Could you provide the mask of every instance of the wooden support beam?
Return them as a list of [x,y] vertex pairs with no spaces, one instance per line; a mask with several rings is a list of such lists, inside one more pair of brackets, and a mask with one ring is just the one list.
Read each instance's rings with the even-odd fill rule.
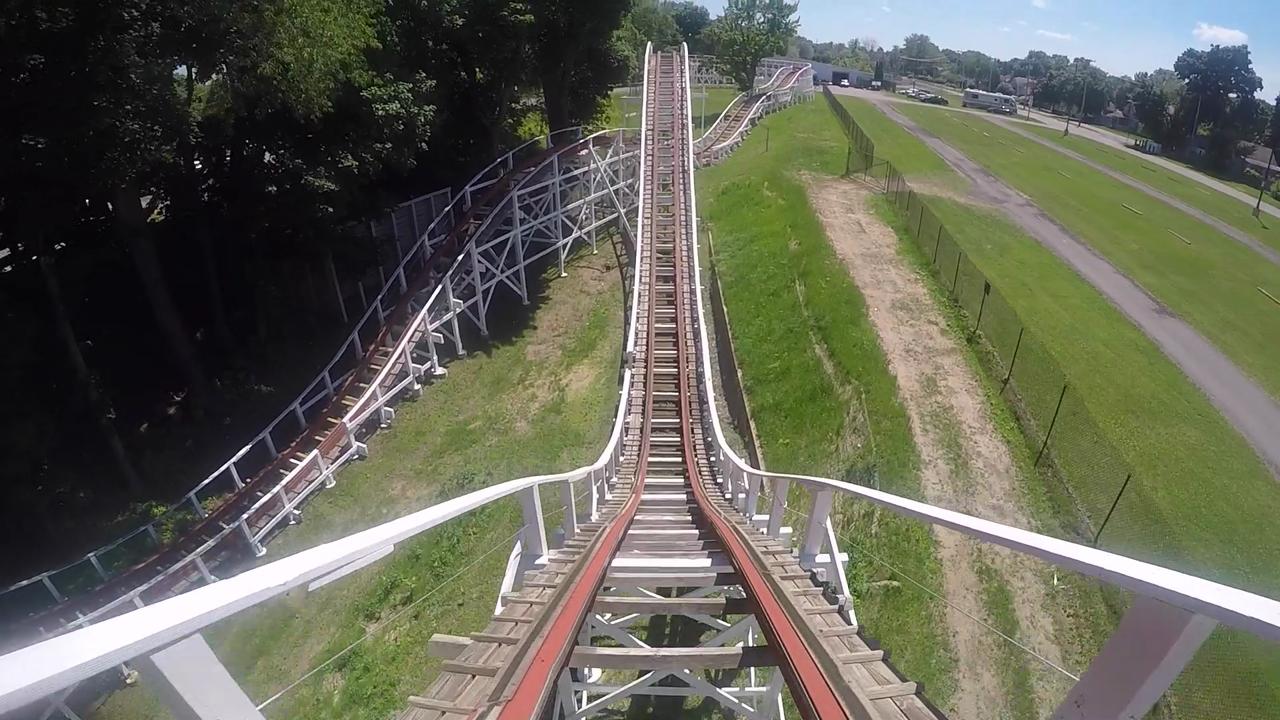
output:
[[777,666],[777,662],[773,649],[768,646],[746,647],[626,648],[580,647],[574,650],[569,663],[570,667],[587,667],[616,670],[628,670],[721,669]]

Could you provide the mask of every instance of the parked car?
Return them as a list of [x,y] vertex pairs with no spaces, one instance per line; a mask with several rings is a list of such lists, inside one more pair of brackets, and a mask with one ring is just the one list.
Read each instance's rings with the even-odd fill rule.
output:
[[934,94],[930,94],[919,98],[923,103],[938,105],[949,106],[949,101],[945,98]]
[[848,79],[846,78],[842,78],[839,82],[839,86],[842,87],[850,87],[850,83]]

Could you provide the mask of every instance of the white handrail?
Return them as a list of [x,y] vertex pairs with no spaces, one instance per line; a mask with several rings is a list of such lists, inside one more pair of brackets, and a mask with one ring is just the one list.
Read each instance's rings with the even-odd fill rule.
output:
[[[713,443],[720,456],[722,476],[727,477],[731,470],[761,479],[799,482],[813,488],[829,488],[875,503],[898,514],[948,528],[977,539],[1005,547],[1210,618],[1266,639],[1280,642],[1280,601],[1149,563],[901,497],[885,492],[826,478],[766,471],[752,466],[736,454],[726,439],[717,412],[703,412],[711,425]],[[708,340],[701,292],[702,284],[699,253],[694,252],[695,282],[699,290],[694,295],[698,313],[702,371],[701,390],[710,408],[716,407]],[[695,209],[693,237],[697,249],[696,190],[691,184],[691,207]],[[693,158],[690,151],[689,162],[692,168]]]

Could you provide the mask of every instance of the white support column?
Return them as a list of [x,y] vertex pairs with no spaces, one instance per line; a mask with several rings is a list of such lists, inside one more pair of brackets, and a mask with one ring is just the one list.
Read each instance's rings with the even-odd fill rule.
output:
[[814,493],[804,537],[799,556],[802,566],[806,566],[814,560],[819,553],[823,542],[826,538],[828,516],[832,507],[834,497],[833,492],[830,488],[817,489]]
[[1135,596],[1134,602],[1102,649],[1053,715],[1053,720],[1127,720],[1143,718],[1176,679],[1217,624],[1214,620],[1145,596]]
[[558,154],[552,158],[553,176],[554,180],[551,185],[553,194],[552,199],[552,213],[555,219],[556,232],[554,240],[559,243],[558,253],[559,276],[563,278],[567,276],[565,269],[565,261],[568,250],[567,245],[562,242],[564,233],[564,224],[561,206],[561,171]]
[[786,502],[790,481],[789,479],[782,478],[772,480],[772,500],[767,530],[767,534],[771,537],[776,538],[780,537],[785,518]]
[[574,487],[572,481],[564,481],[561,486],[561,496],[564,509],[563,531],[566,540],[575,536],[577,532],[578,515],[577,514],[576,499],[574,495]]
[[539,490],[538,486],[532,486],[520,492],[519,496],[522,509],[523,528],[521,532],[522,546],[522,564],[525,569],[531,567],[547,554],[547,543]]
[[522,224],[521,220],[522,212],[518,193],[512,204],[512,219],[514,239],[517,251],[517,271],[522,305],[529,305],[527,278],[526,280],[526,263],[524,258],[525,244],[522,232]]
[[137,659],[141,675],[154,694],[164,702],[175,720],[262,720],[263,716],[221,663],[200,634],[194,634],[158,652]]

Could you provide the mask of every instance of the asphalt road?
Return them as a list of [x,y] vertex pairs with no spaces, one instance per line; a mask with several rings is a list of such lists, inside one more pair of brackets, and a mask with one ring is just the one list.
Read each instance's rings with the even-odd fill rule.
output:
[[1273,476],[1280,480],[1280,405],[1215,346],[1086,244],[1064,229],[1028,199],[968,158],[897,111],[894,103],[880,93],[856,93],[873,101],[890,117],[931,147],[957,172],[971,181],[973,196],[1002,210],[1013,222],[1070,266],[1134,323],[1203,391],[1210,401],[1249,443],[1268,466]]

